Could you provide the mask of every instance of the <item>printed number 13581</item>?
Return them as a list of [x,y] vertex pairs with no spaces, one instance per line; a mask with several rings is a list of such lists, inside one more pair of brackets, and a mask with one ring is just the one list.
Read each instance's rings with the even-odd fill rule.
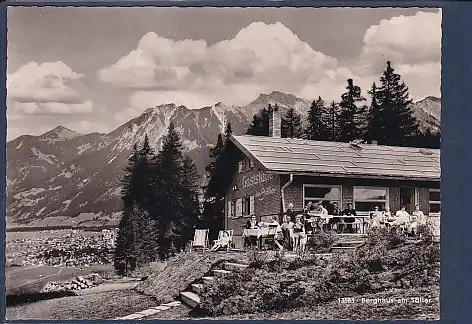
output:
[[343,298],[338,298],[338,302],[343,304],[354,303],[355,303],[355,302],[354,298],[349,297],[345,297]]

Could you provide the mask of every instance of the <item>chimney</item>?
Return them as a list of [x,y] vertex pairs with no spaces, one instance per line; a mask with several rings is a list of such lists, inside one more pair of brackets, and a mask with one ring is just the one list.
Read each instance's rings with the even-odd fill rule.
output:
[[277,104],[273,107],[269,105],[269,137],[280,138],[281,138],[281,121],[280,110]]
[[376,140],[372,140],[371,144],[373,145],[377,145],[377,141]]

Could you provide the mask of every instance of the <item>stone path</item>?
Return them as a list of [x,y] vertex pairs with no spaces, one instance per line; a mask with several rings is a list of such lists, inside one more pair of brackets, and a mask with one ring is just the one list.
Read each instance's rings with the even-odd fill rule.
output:
[[173,307],[181,305],[181,301],[173,301],[173,302],[162,304],[158,306],[151,308],[138,312],[122,317],[116,318],[113,320],[136,320],[143,319],[146,317],[154,315],[162,311],[164,311],[168,310]]

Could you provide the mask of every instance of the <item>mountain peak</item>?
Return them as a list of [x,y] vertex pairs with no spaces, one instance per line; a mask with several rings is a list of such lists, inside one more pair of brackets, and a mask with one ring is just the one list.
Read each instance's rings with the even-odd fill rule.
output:
[[76,137],[82,135],[61,125],[60,125],[47,132],[42,134],[41,136],[45,136],[54,135],[60,136],[64,138],[68,138],[68,139]]

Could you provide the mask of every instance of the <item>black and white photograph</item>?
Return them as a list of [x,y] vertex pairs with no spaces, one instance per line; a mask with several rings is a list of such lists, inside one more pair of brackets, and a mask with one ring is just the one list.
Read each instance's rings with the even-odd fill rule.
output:
[[7,96],[5,286],[6,290],[6,320],[436,320],[440,318],[440,261],[441,37],[442,9],[436,8],[154,7],[9,7],[7,11]]

